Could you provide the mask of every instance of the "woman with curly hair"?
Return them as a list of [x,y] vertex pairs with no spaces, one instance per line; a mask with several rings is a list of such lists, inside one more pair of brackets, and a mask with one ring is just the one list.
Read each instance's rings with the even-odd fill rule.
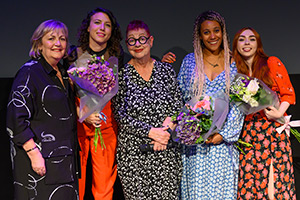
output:
[[[183,162],[183,175],[181,183],[181,198],[190,200],[195,199],[228,199],[232,200],[236,199],[238,178],[238,151],[233,143],[237,141],[243,124],[243,115],[236,106],[230,104],[227,118],[219,132],[209,137],[204,144],[193,146],[183,146],[182,160]],[[193,41],[194,47],[194,52],[187,55],[184,59],[178,76],[179,84],[185,103],[195,96],[208,95],[212,95],[221,92],[229,94],[230,81],[232,81],[237,71],[235,64],[231,59],[224,17],[214,11],[206,11],[198,16],[194,24],[194,37]]]
[[[113,117],[111,100],[109,101],[101,111],[107,118],[105,122],[99,118],[99,113],[95,113],[86,118],[82,124],[78,122],[77,126],[78,130],[78,138],[81,149],[80,153],[81,163],[81,177],[79,180],[79,192],[80,200],[84,199],[87,160],[90,151],[91,156],[93,180],[92,183],[92,192],[95,200],[112,199],[113,193],[113,187],[116,179],[117,173],[116,161],[115,160],[117,140],[117,127],[116,122]],[[78,40],[79,46],[70,51],[68,61],[78,67],[86,65],[87,61],[95,54],[100,57],[100,56],[104,55],[105,60],[112,56],[118,57],[120,67],[123,63],[123,51],[120,42],[122,39],[120,27],[111,11],[103,8],[97,8],[88,13],[87,17],[83,20],[78,34],[79,38]],[[99,148],[95,151],[94,141],[95,127],[99,125],[100,123],[103,138],[106,148]],[[101,145],[99,139],[97,145]]]

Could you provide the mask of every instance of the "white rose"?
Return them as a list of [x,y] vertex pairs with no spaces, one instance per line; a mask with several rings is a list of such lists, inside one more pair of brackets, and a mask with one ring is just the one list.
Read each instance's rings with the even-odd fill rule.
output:
[[256,94],[259,88],[259,82],[258,84],[257,79],[253,79],[255,80],[251,80],[248,85],[247,88],[250,93],[254,95]]
[[255,100],[251,98],[249,102],[249,103],[251,106],[252,107],[258,107],[258,102]]
[[251,97],[251,95],[249,95],[245,94],[242,99],[243,99],[244,102],[247,103],[250,101]]

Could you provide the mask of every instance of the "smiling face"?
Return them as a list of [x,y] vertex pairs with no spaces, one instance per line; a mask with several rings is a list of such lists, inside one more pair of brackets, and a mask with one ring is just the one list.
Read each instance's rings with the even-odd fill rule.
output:
[[64,57],[67,45],[67,42],[66,37],[61,30],[57,30],[55,31],[51,31],[46,34],[42,37],[41,44],[39,45],[39,49],[43,56],[50,65],[55,65]]
[[104,49],[107,45],[107,43],[111,36],[112,32],[112,24],[107,14],[101,12],[97,12],[99,13],[94,14],[91,18],[90,24],[88,28],[89,36],[89,45],[92,49],[96,51],[100,50]]
[[215,21],[207,20],[206,20],[201,24],[200,33],[200,38],[202,41],[206,49],[213,53],[218,51],[221,50],[222,38],[222,29],[219,23]]
[[254,33],[250,30],[248,29],[244,31],[243,31],[238,38],[237,46],[237,50],[245,60],[253,59],[256,53],[257,49],[257,40]]
[[141,59],[149,56],[150,58],[150,50],[153,44],[153,37],[148,35],[148,34],[145,29],[142,29],[140,28],[136,30],[129,30],[127,34],[127,39],[130,38],[138,39],[142,36],[149,37],[148,41],[144,44],[140,44],[139,40],[136,41],[135,45],[131,46],[127,44],[127,47],[129,52],[132,56],[133,57],[137,59]]

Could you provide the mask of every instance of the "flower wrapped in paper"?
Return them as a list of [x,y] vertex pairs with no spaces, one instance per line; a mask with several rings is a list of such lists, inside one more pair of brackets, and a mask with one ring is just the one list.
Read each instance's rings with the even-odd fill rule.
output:
[[[93,55],[87,63],[80,66],[71,66],[68,73],[73,82],[76,84],[77,94],[80,99],[79,112],[79,117],[78,121],[82,123],[87,117],[94,113],[100,113],[100,119],[106,122],[106,116],[101,112],[104,107],[111,98],[117,93],[118,89],[118,59],[115,57],[110,57],[106,62],[103,55],[100,59],[100,57]],[[95,132],[95,149],[97,148],[98,136],[101,140],[101,145],[103,149],[104,143],[102,136],[100,127],[96,127]]]
[[242,112],[247,115],[250,114],[255,113],[266,108],[270,106],[278,107],[279,105],[277,94],[273,91],[259,79],[251,77],[238,73],[235,78],[231,85],[230,90],[230,101],[236,104],[240,110]]
[[[263,83],[261,80],[241,74],[237,74],[230,88],[230,101],[235,103],[241,111],[247,115],[250,114],[255,113],[268,107],[273,106],[278,109],[280,105],[279,99],[276,93]],[[284,116],[276,120],[279,123],[283,125],[275,130],[279,133],[285,130],[288,136],[289,136],[290,131],[300,143],[300,134],[297,130],[291,127],[299,127],[300,125],[299,120],[290,122],[291,116]]]
[[227,96],[223,93],[219,93],[212,96],[210,94],[200,97],[196,97],[192,98],[189,102],[187,102],[181,111],[175,114],[172,118],[173,123],[176,123],[177,125],[175,130],[176,134],[175,140],[177,140],[181,143],[187,145],[202,144],[210,136],[215,133],[219,132],[223,125],[226,119],[229,109],[229,101]]

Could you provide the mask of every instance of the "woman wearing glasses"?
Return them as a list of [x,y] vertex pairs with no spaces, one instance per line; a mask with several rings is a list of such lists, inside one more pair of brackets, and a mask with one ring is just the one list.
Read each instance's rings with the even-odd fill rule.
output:
[[[182,107],[181,94],[176,80],[176,76],[174,71],[170,64],[164,63],[157,61],[150,57],[150,51],[152,47],[154,38],[151,35],[148,27],[143,21],[135,20],[129,23],[126,33],[128,51],[133,58],[120,70],[119,77],[119,91],[116,97],[116,118],[119,130],[118,136],[117,159],[118,172],[123,188],[125,199],[178,199],[178,191],[181,173],[181,162],[179,149],[176,147],[166,147],[171,136],[166,129],[174,127],[171,121],[171,116]],[[149,144],[153,145],[153,151],[142,152],[139,147],[143,144]]]

